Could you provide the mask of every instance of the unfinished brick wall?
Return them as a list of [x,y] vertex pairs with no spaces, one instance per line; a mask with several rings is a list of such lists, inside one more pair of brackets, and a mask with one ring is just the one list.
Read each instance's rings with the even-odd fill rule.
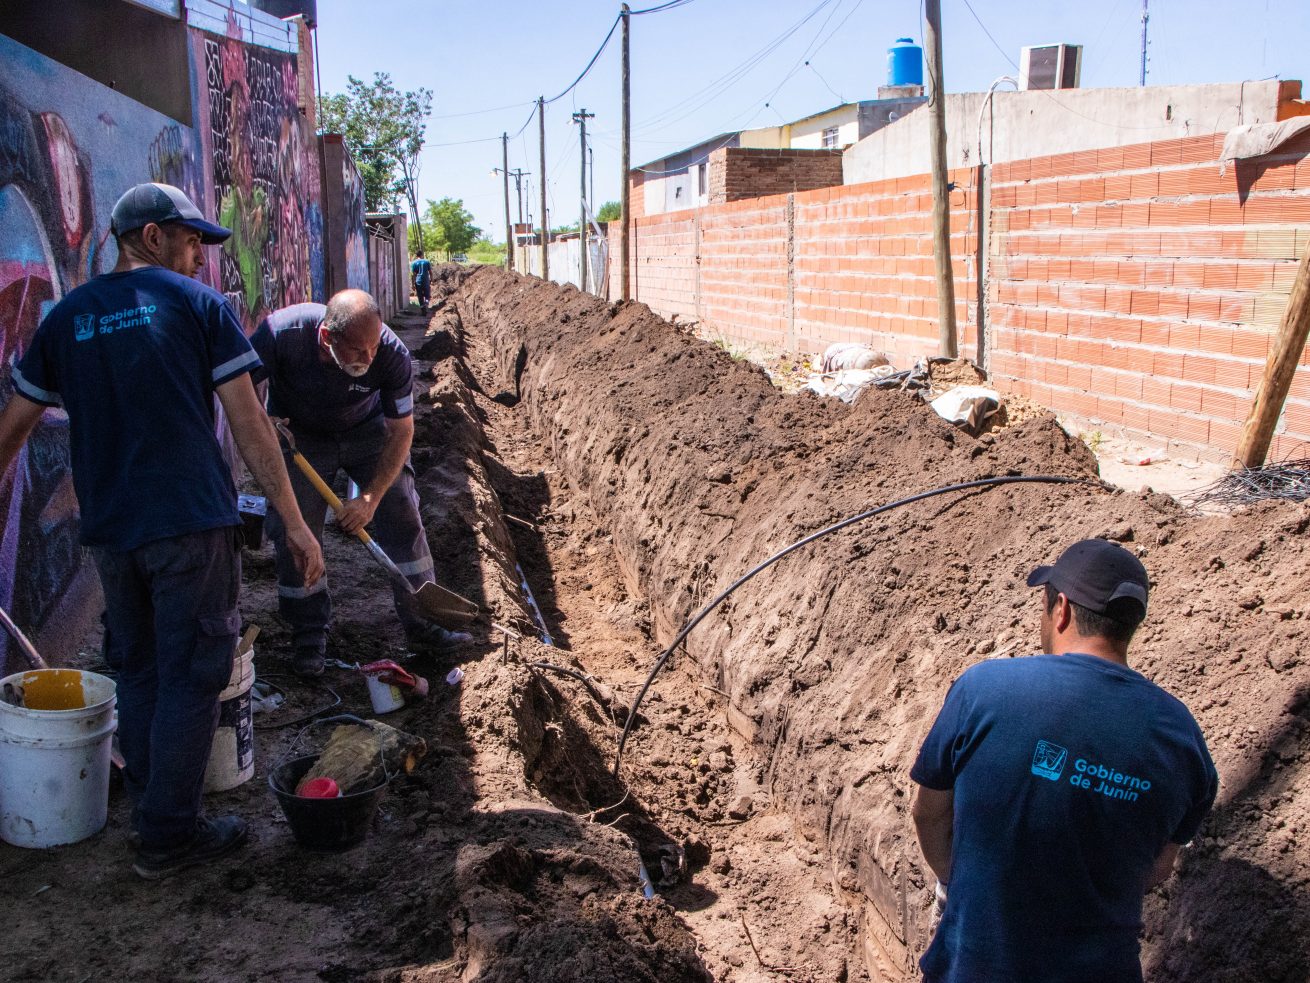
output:
[[[1207,136],[998,164],[990,173],[987,302],[982,360],[1000,385],[1075,418],[1077,426],[1146,436],[1183,452],[1220,457],[1233,452],[1287,299],[1298,260],[1310,247],[1310,135],[1255,164],[1238,164],[1218,174],[1222,137]],[[663,314],[694,318],[729,339],[815,353],[834,341],[860,341],[887,352],[899,366],[937,351],[937,307],[931,241],[929,180],[927,175],[754,199],[634,220],[633,296]],[[961,352],[977,358],[977,170],[952,172],[952,246]],[[1310,436],[1310,356],[1303,356],[1270,455],[1305,455]],[[619,262],[615,260],[611,295],[619,295]]]
[[716,204],[842,185],[843,178],[842,151],[835,149],[769,149],[725,147],[711,153],[708,165],[707,195],[711,204]]
[[[1310,138],[1254,164],[1242,163],[1218,174],[1222,135],[1194,138],[1034,159],[997,166],[993,172],[989,279],[990,369],[1004,386],[1112,431],[1121,428],[1227,455],[1235,447],[1287,301],[1299,256],[1310,248]],[[1296,451],[1310,436],[1310,361],[1304,354],[1270,454],[1274,459]]]

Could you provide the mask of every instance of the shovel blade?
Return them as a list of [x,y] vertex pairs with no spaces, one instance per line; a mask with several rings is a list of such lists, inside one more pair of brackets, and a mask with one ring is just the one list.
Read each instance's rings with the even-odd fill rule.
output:
[[420,613],[441,626],[449,629],[463,627],[473,622],[481,611],[477,604],[433,582],[425,582],[413,593],[413,600]]

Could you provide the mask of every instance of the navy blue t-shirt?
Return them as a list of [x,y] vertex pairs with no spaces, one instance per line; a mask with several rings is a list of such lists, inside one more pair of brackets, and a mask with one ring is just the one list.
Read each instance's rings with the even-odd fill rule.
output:
[[41,405],[64,407],[69,416],[73,481],[81,512],[81,540],[85,544],[123,552],[158,539],[240,523],[236,492],[214,432],[214,389],[257,366],[258,360],[229,304],[220,294],[194,280],[157,266],[98,276],[69,293],[44,319],[12,377],[17,393]]
[[920,964],[931,983],[1140,983],[1139,939],[1143,893],[1152,865],[1167,843],[1186,843],[1197,831],[1217,792],[1217,776],[1198,724],[1182,703],[1132,669],[1089,655],[1069,654],[987,661],[969,668],[953,685],[911,771],[912,780],[932,790],[954,790],[952,866],[946,906],[935,936]]
[[413,365],[409,351],[389,327],[383,326],[378,351],[366,374],[355,379],[319,355],[318,331],[327,310],[323,304],[303,303],[274,312],[259,325],[251,340],[263,366],[254,373],[255,381],[269,379],[268,410],[271,416],[289,418],[294,429],[323,434],[338,434],[383,416],[397,420],[413,414]]

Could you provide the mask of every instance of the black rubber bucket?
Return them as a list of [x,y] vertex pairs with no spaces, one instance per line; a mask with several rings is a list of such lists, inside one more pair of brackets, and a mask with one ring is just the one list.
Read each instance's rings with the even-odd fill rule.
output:
[[372,789],[332,798],[308,798],[295,795],[294,790],[302,778],[317,759],[318,755],[309,755],[290,760],[275,767],[270,774],[269,783],[287,818],[296,841],[305,848],[316,851],[331,852],[347,850],[362,843],[386,789],[386,781]]

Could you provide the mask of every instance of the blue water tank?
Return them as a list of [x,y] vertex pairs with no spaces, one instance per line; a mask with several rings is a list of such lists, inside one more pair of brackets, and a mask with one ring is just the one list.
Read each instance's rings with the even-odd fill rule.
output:
[[888,86],[923,86],[923,55],[922,48],[915,44],[912,39],[903,37],[896,40],[893,46],[888,49]]

